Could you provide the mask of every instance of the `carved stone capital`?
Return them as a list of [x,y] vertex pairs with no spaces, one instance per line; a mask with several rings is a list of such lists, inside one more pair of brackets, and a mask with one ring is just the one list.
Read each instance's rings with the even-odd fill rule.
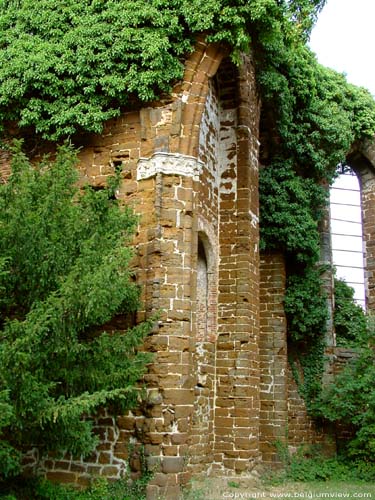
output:
[[174,175],[191,177],[195,180],[199,180],[199,176],[202,169],[203,163],[197,159],[197,158],[185,155],[161,152],[157,152],[149,158],[140,158],[137,167],[137,180],[143,180],[154,176],[158,173],[162,173],[168,175]]

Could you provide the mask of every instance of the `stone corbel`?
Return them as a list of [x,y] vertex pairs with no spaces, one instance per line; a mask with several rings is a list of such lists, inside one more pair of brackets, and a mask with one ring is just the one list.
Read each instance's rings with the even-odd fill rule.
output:
[[137,167],[137,181],[152,177],[159,173],[167,175],[174,175],[191,177],[195,180],[198,180],[203,166],[203,163],[194,157],[185,155],[161,152],[157,152],[149,158],[140,158]]

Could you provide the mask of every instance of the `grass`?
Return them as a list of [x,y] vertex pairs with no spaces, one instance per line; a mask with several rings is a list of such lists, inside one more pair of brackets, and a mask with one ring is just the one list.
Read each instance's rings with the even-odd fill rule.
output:
[[307,482],[286,482],[278,486],[265,485],[262,481],[244,478],[233,480],[214,478],[210,478],[200,482],[197,481],[193,482],[190,490],[185,492],[182,500],[201,500],[242,499],[253,500],[292,499],[306,499],[310,500],[319,499],[375,499],[375,483],[337,481]]

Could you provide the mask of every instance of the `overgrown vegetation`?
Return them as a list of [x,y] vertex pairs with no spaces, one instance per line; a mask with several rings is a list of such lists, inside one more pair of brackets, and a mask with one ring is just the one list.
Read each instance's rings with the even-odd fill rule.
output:
[[343,279],[335,279],[334,283],[335,297],[334,324],[336,335],[336,341],[338,346],[355,347],[366,345],[368,341],[368,336],[366,315],[361,306],[355,303],[354,296],[354,289],[349,286]]
[[[285,479],[296,480],[324,480],[328,479],[343,480],[347,477],[356,480],[361,479],[372,480],[375,476],[375,395],[373,384],[375,377],[374,323],[371,316],[367,317],[364,311],[354,300],[354,290],[343,281],[335,279],[336,304],[334,321],[338,345],[351,348],[354,353],[353,357],[329,385],[321,386],[320,377],[323,371],[324,343],[316,344],[313,339],[304,343],[300,352],[301,343],[292,345],[289,354],[292,370],[300,391],[306,402],[307,408],[311,415],[323,422],[331,422],[336,430],[336,438],[339,454],[337,458],[328,461],[316,453],[309,454],[309,460],[306,460],[305,451],[291,457],[283,447],[279,447],[280,456],[284,456],[284,461],[287,465]],[[300,373],[299,366],[303,367],[303,374]]]
[[277,446],[279,458],[282,462],[284,467],[281,471],[271,471],[267,478],[268,481],[274,484],[278,484],[289,481],[304,482],[329,481],[352,482],[356,483],[361,482],[371,482],[375,480],[375,469],[374,464],[359,460],[349,462],[342,458],[329,458],[323,455],[323,450],[321,446],[316,446],[300,447],[295,453],[290,453],[287,447],[282,443],[278,441]]
[[208,41],[223,43],[230,49],[233,60],[239,60],[240,51],[251,51],[256,68],[257,81],[262,100],[262,129],[268,131],[262,137],[264,163],[260,178],[262,248],[282,250],[288,257],[288,308],[299,312],[293,316],[294,323],[310,337],[319,334],[317,324],[323,324],[324,311],[319,306],[320,318],[313,306],[301,313],[299,305],[291,300],[302,290],[295,275],[303,278],[307,290],[316,286],[314,268],[319,258],[318,220],[326,194],[321,184],[330,182],[337,164],[344,159],[352,142],[375,132],[375,105],[368,92],[348,84],[343,76],[320,66],[306,44],[311,26],[326,0],[210,0],[203,3],[199,0],[136,0],[132,1],[72,0],[57,4],[49,0],[34,2],[30,0],[3,0],[0,4],[0,120],[4,133],[15,125],[21,134],[57,141],[80,132],[101,132],[104,120],[119,114],[123,107],[155,99],[170,91],[173,84],[182,77],[184,60],[194,46],[196,35],[204,33]]
[[335,176],[337,165],[346,161],[346,155],[353,143],[366,137],[372,137],[375,132],[375,104],[369,92],[348,84],[343,76],[318,64],[313,54],[302,44],[292,44],[284,48],[277,67],[270,64],[272,68],[264,82],[261,70],[260,81],[263,103],[261,129],[268,131],[264,135],[262,159],[263,165],[260,175],[260,200],[262,249],[272,251],[282,251],[286,257],[287,269],[287,288],[285,306],[288,324],[290,351],[296,353],[303,367],[304,375],[300,386],[309,408],[319,393],[321,376],[323,372],[323,345],[325,340],[327,313],[326,299],[323,290],[320,265],[320,241],[319,226],[328,194],[328,188]]
[[[372,316],[367,317],[363,309],[354,302],[354,290],[342,280],[335,279],[336,303],[334,321],[338,345],[351,348],[355,355],[329,385],[322,387],[320,380],[324,367],[324,343],[317,337],[303,343],[292,344],[289,353],[289,359],[295,379],[310,414],[321,421],[333,423],[337,431],[336,436],[340,460],[348,460],[349,465],[355,469],[357,465],[375,475],[375,393],[373,387],[375,376],[374,326]],[[308,471],[313,463],[306,464]],[[329,470],[332,464],[323,465]],[[303,463],[296,465],[303,470]],[[316,463],[323,462],[317,456]],[[302,366],[303,374],[299,373]]]
[[311,27],[311,20],[324,2],[320,0],[279,1],[275,0],[210,0],[203,2],[196,0],[87,0],[59,2],[48,0],[1,0],[0,5],[0,121],[4,129],[5,123],[14,122],[23,129],[30,127],[45,138],[57,140],[80,131],[100,132],[104,121],[119,114],[122,106],[127,105],[134,100],[149,101],[170,90],[173,83],[181,78],[183,71],[183,60],[192,49],[197,33],[206,33],[210,40],[224,43],[231,47],[235,59],[241,51],[256,44],[270,52],[266,59],[282,51],[285,37],[296,39]]
[[353,358],[335,379],[334,383],[325,388],[315,402],[313,412],[315,416],[335,423],[352,430],[352,438],[341,441],[341,453],[351,459],[365,461],[372,466],[372,470],[375,470],[375,393],[374,389],[375,371],[374,331],[373,325],[368,328],[367,343],[362,336],[357,357]]
[[126,478],[113,482],[109,482],[104,478],[96,478],[88,488],[84,490],[78,490],[70,486],[54,484],[48,481],[35,478],[31,479],[24,479],[17,478],[17,482],[11,483],[7,483],[5,486],[0,484],[0,497],[4,500],[105,500],[146,500],[146,487],[151,476],[147,474],[136,480],[130,480],[130,478]]
[[[88,455],[98,441],[92,432],[92,417],[103,404],[121,412],[136,405],[140,393],[136,385],[150,359],[150,355],[137,350],[150,326],[147,322],[132,328],[127,328],[126,315],[132,315],[138,306],[139,290],[132,280],[129,268],[132,252],[126,244],[133,231],[136,219],[129,210],[120,207],[113,197],[116,181],[110,182],[108,188],[98,191],[86,186],[81,192],[77,186],[76,154],[69,146],[58,148],[55,161],[45,160],[34,169],[18,143],[12,151],[12,173],[5,184],[0,185],[0,243],[1,263],[0,286],[0,477],[4,479],[20,471],[20,451],[37,445],[41,453],[52,451]],[[118,320],[113,326],[108,322],[116,316]]]

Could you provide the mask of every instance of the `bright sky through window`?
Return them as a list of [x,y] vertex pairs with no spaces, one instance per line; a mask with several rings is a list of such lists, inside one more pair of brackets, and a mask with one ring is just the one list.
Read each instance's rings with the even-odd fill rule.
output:
[[330,192],[331,227],[332,251],[333,263],[337,271],[337,277],[345,280],[355,291],[355,300],[365,308],[364,262],[363,257],[363,247],[360,191],[358,179],[354,173],[349,172],[339,176],[333,185]]

